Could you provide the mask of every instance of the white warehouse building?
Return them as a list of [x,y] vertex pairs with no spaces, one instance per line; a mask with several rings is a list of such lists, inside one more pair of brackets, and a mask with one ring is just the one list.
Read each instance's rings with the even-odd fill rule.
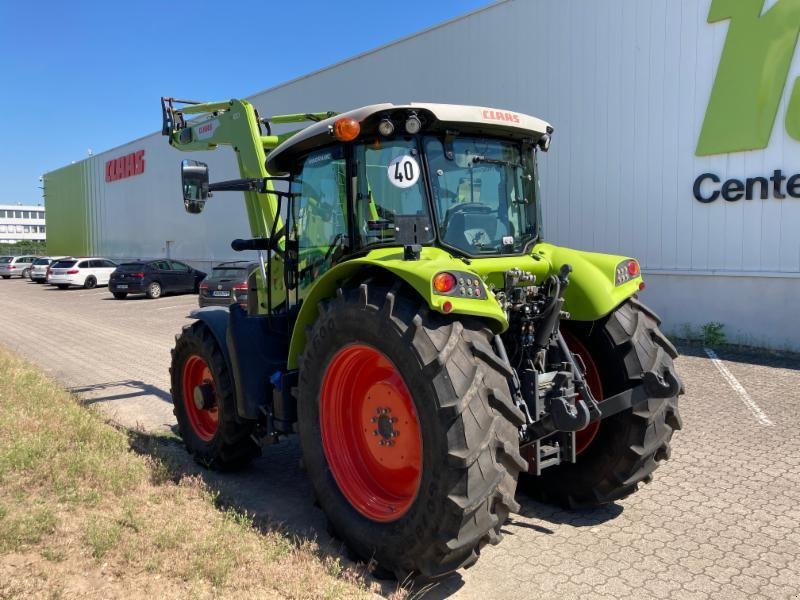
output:
[[[800,294],[800,152],[800,0],[506,0],[247,98],[262,115],[349,109],[374,103],[419,101],[470,104],[514,110],[543,118],[555,127],[550,153],[540,156],[545,239],[560,245],[638,257],[648,286],[641,298],[661,313],[667,332],[695,331],[710,322],[723,322],[728,340],[800,350],[800,322],[791,312]],[[215,195],[200,216],[183,212],[178,163],[187,157],[209,163],[213,181],[238,177],[232,150],[187,154],[174,150],[158,132],[129,143],[45,175],[50,252],[98,254],[113,257],[165,255],[200,263],[235,258],[228,241],[249,234],[243,203],[233,193]],[[215,101],[229,98],[236,91],[220,89]],[[154,97],[153,123],[160,122]],[[164,92],[181,97],[180,88]]]

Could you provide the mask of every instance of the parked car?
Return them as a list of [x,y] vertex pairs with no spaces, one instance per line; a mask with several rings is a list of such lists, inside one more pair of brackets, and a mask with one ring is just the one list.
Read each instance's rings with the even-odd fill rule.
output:
[[49,268],[51,264],[57,261],[69,258],[71,258],[63,256],[61,257],[38,257],[32,264],[29,274],[31,280],[37,283],[44,283],[47,281]]
[[107,284],[112,273],[117,267],[116,262],[100,257],[88,257],[84,258],[70,258],[57,261],[49,266],[50,274],[47,282],[64,290],[72,285],[91,289],[99,285]]
[[116,299],[124,299],[130,294],[145,294],[149,299],[157,298],[166,293],[197,293],[201,282],[207,274],[182,262],[168,259],[155,259],[151,260],[136,261],[120,264],[111,276],[109,283],[109,289]]
[[256,269],[259,264],[246,261],[233,261],[221,263],[213,267],[210,275],[200,283],[198,301],[200,307],[213,306],[226,306],[236,303],[240,304],[243,308],[247,308],[248,290],[248,277]]
[[8,279],[14,276],[18,276],[22,278],[28,278],[32,263],[39,257],[33,256],[5,256],[0,258],[0,276],[4,279]]

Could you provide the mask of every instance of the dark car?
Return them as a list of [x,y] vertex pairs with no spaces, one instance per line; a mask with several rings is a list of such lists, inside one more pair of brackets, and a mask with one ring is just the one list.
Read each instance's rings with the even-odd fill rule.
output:
[[213,267],[210,275],[200,283],[198,301],[200,307],[213,306],[226,306],[236,303],[240,304],[243,308],[247,309],[248,287],[248,276],[257,268],[258,263],[243,261],[233,261],[221,263]]
[[162,294],[173,293],[197,293],[201,281],[205,278],[206,274],[182,262],[166,259],[127,262],[119,265],[111,275],[109,283],[109,289],[116,299],[125,299],[128,294],[144,294],[149,298],[159,298]]

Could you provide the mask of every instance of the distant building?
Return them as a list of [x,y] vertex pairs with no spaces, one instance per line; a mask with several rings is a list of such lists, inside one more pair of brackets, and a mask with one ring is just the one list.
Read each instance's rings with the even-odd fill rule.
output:
[[5,244],[28,240],[44,241],[46,237],[45,220],[45,210],[44,206],[0,204],[0,242]]

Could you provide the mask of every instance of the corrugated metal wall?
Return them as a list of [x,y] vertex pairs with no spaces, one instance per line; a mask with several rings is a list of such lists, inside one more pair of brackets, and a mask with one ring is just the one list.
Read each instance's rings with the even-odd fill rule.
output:
[[[505,107],[542,117],[556,127],[552,150],[541,159],[547,238],[564,245],[638,256],[646,268],[658,270],[798,273],[800,269],[800,199],[701,203],[692,198],[693,180],[703,172],[714,172],[724,179],[770,174],[778,167],[789,173],[800,173],[800,144],[787,135],[783,126],[786,98],[780,107],[770,146],[766,150],[708,157],[695,157],[695,149],[728,25],[706,23],[711,0],[512,0],[321,72],[255,96],[253,100],[263,114],[334,108],[341,110],[373,102],[421,100]],[[800,74],[800,55],[798,51],[788,79],[791,84]]]
[[[695,149],[728,29],[728,22],[707,23],[711,0],[508,0],[250,98],[263,115],[325,110],[344,110],[376,102],[432,101],[493,106],[534,114],[554,124],[556,131],[551,151],[541,158],[546,239],[559,244],[638,257],[660,294],[647,299],[665,313],[672,325],[723,320],[734,337],[760,343],[800,347],[800,325],[787,327],[786,300],[800,295],[800,198],[704,203],[694,200],[692,190],[696,176],[711,171],[722,179],[769,175],[777,168],[790,175],[800,171],[800,143],[786,134],[784,123],[791,86],[800,75],[800,53],[796,50],[769,146],[762,150],[697,158]],[[241,196],[231,193],[217,194],[200,217],[183,213],[177,167],[183,157],[208,162],[215,181],[238,176],[230,149],[190,155],[174,151],[160,135],[155,134],[87,160],[85,170],[92,251],[113,256],[164,255],[166,240],[173,240],[172,255],[199,262],[231,258],[228,240],[248,234]],[[104,181],[104,160],[145,148],[147,165],[143,175],[108,183]],[[54,233],[57,195],[51,192],[46,175],[48,233]],[[800,0],[765,0],[764,12],[781,2],[800,6]],[[719,292],[733,298],[720,308]],[[236,92],[221,89],[217,101]]]

